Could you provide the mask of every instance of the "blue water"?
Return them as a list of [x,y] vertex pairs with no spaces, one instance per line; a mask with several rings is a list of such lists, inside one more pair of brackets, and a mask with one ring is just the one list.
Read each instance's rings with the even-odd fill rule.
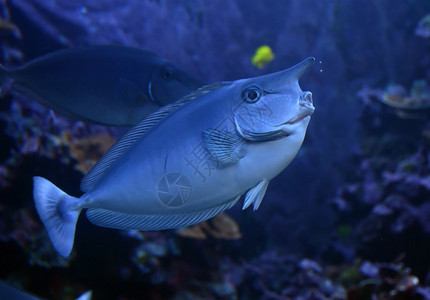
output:
[[[258,211],[241,210],[242,200],[230,210],[224,228],[215,221],[197,227],[190,237],[176,231],[150,232],[129,232],[93,226],[83,214],[78,221],[75,247],[69,260],[64,260],[54,250],[35,210],[32,193],[32,175],[44,176],[72,195],[80,195],[79,184],[84,173],[126,129],[105,127],[75,120],[45,107],[28,97],[3,91],[0,106],[0,187],[0,280],[43,299],[73,299],[91,289],[94,299],[383,299],[430,299],[430,205],[430,72],[429,38],[430,22],[424,18],[430,14],[430,1],[371,0],[205,1],[143,1],[139,0],[81,1],[19,0],[2,1],[0,27],[1,64],[9,68],[20,66],[33,59],[59,49],[99,44],[118,44],[149,50],[169,60],[202,81],[208,83],[253,77],[285,69],[310,56],[316,57],[316,63],[300,81],[301,88],[312,92],[315,108],[303,146],[291,164],[270,183],[265,197]],[[263,45],[271,46],[275,58],[260,70],[250,61],[257,48]],[[393,85],[399,86],[401,92],[391,93]],[[240,229],[240,235],[229,232],[236,226]],[[411,106],[410,101],[419,102],[418,108]]]

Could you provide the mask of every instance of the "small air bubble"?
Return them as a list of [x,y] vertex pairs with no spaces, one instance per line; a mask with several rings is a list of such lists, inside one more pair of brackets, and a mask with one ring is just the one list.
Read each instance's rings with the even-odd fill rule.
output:
[[320,69],[320,72],[323,72],[323,69]]

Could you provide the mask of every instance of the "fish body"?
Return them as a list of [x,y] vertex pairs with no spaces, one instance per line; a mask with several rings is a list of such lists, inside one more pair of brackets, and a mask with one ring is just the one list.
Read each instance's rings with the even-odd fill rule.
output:
[[[17,289],[7,284],[6,282],[0,281],[0,293],[1,299],[14,300],[40,300],[40,299],[25,292]],[[92,291],[88,291],[76,299],[77,300],[91,300],[92,296]]]
[[87,209],[86,215],[92,223],[100,226],[122,229],[157,230],[181,228],[206,220],[235,205],[241,196],[246,194],[243,209],[253,204],[254,210],[258,209],[270,180],[286,168],[301,147],[311,115],[314,109],[310,92],[303,92],[298,85],[298,78],[315,62],[312,57],[289,69],[260,77],[214,84],[204,87],[151,115],[131,130],[107,152],[82,180],[81,189],[85,194],[78,198],[67,195],[47,180],[40,177],[34,177],[34,195],[36,207],[54,245],[61,255],[68,256],[72,248],[77,217],[82,209]]
[[200,87],[202,83],[185,72],[179,69],[164,59],[150,52],[134,48],[121,46],[92,46],[62,50],[38,58],[19,68],[8,70],[0,67],[0,81],[4,86],[9,81],[11,90],[25,95],[53,109],[79,119],[112,126],[131,126],[136,124],[151,113],[191,92]]

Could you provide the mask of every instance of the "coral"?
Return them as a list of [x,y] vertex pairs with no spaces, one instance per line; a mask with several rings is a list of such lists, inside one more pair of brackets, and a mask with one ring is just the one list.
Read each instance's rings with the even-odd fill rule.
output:
[[177,231],[178,235],[182,236],[183,237],[197,239],[205,239],[207,238],[207,234],[205,232],[203,227],[204,227],[205,222],[201,223],[199,223],[189,227],[187,227],[180,229]]
[[91,136],[79,138],[76,138],[72,132],[64,132],[63,134],[65,142],[69,145],[70,151],[70,155],[79,162],[75,167],[78,170],[86,174],[89,170],[109,148],[113,145],[116,140],[113,136],[105,133],[91,135]]
[[250,261],[237,264],[230,262],[224,266],[227,272],[226,275],[233,284],[238,287],[239,292],[245,299],[342,299],[346,299],[346,292],[343,287],[327,277],[326,272],[320,264],[315,261],[305,258],[301,259],[292,255],[281,254],[276,251],[263,252],[261,256]]
[[383,103],[388,106],[395,109],[396,114],[399,118],[408,119],[425,119],[428,115],[428,111],[430,108],[430,88],[426,80],[420,79],[422,80],[415,80],[412,85],[409,91],[403,86],[398,84],[390,84],[385,90],[376,88],[371,88],[367,86],[362,87],[357,95],[366,107],[380,113],[381,109],[378,109],[373,103],[378,102]]
[[[359,120],[360,124],[360,146],[355,155],[356,171],[347,183],[339,187],[336,195],[331,201],[332,206],[338,213],[336,224],[338,228],[350,228],[348,235],[333,231],[333,244],[326,250],[330,255],[344,261],[350,261],[354,258],[360,257],[365,259],[389,261],[400,255],[405,254],[404,264],[410,266],[417,276],[406,275],[390,285],[378,276],[376,281],[365,281],[347,296],[353,299],[371,299],[372,290],[381,299],[426,299],[426,288],[419,287],[416,278],[420,278],[423,282],[427,275],[429,261],[424,253],[430,250],[430,205],[426,202],[430,195],[430,148],[428,114],[430,96],[428,84],[425,80],[414,80],[410,91],[399,85],[391,85],[386,90],[364,87],[356,94],[362,101]],[[415,110],[420,113],[406,119],[397,117],[388,105],[402,112]]]
[[260,257],[249,262],[245,262],[241,265],[231,263],[223,267],[230,271],[225,275],[237,287],[241,296],[253,299],[344,299],[352,300],[365,299],[385,299],[389,300],[408,299],[430,299],[430,289],[420,284],[417,276],[413,275],[409,269],[399,262],[385,263],[373,263],[369,261],[359,261],[346,265],[331,265],[323,266],[315,261],[307,258],[300,258],[289,255],[282,255],[276,252],[271,251],[263,253]]
[[408,109],[423,109],[430,108],[430,88],[425,80],[415,80],[408,94],[403,86],[399,85],[390,85],[383,94],[381,101],[386,104],[390,106],[395,108]]
[[54,112],[43,107],[36,103],[17,97],[11,103],[9,112],[0,113],[0,121],[5,123],[5,134],[14,140],[16,147],[13,151],[13,155],[9,159],[5,167],[19,164],[21,157],[36,154],[41,157],[58,160],[65,164],[74,164],[77,160],[77,164],[75,167],[85,173],[98,158],[113,144],[116,139],[113,133],[109,128],[97,125],[89,125],[82,122],[76,122],[60,115],[57,116]]
[[[31,184],[28,188],[28,195],[24,190],[20,193],[14,192],[15,187],[23,184],[27,187],[31,182],[31,176],[36,168],[45,161],[45,169],[53,171],[52,163],[56,162],[58,170],[71,167],[85,172],[109,146],[115,139],[111,130],[102,126],[90,125],[74,121],[54,113],[38,104],[17,96],[17,97],[1,99],[9,102],[7,109],[0,112],[0,122],[3,128],[3,143],[10,146],[7,157],[0,164],[0,184],[3,190],[4,197],[0,200],[0,204],[3,208],[0,212],[0,239],[4,241],[14,240],[29,255],[28,260],[31,264],[50,268],[54,266],[64,267],[70,265],[67,261],[58,256],[49,244],[46,232],[37,219],[32,202]],[[37,163],[32,160],[37,157]],[[88,151],[83,152],[86,146]]]
[[421,299],[425,300],[430,299],[430,289],[419,285],[419,279],[415,276],[411,274],[409,269],[404,267],[402,264],[384,263],[372,263],[368,261],[364,261],[360,267],[360,273],[364,278],[356,285],[349,288],[348,293],[348,300],[371,299],[384,299],[388,300],[407,299]]
[[239,226],[234,219],[227,215],[227,213],[223,213],[218,215],[214,218],[207,222],[206,223],[205,227],[208,232],[216,238],[226,239],[228,240],[233,239],[240,239],[242,235],[240,231]]
[[430,38],[430,14],[426,15],[419,21],[419,22],[415,30],[415,34],[418,36],[425,38]]
[[242,235],[241,234],[239,226],[234,219],[230,217],[227,213],[224,212],[207,221],[185,228],[181,229],[177,231],[178,235],[185,237],[193,238],[198,239],[203,239],[207,238],[207,234],[219,239],[224,239],[231,240],[240,239]]

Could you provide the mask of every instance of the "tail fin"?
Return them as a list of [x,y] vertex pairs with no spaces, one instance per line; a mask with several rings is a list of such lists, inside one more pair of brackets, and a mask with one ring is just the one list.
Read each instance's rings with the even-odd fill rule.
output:
[[41,220],[45,226],[52,243],[61,256],[68,257],[73,247],[76,224],[81,210],[79,203],[79,198],[69,196],[45,178],[39,177],[33,177],[34,188],[33,193],[36,208]]

